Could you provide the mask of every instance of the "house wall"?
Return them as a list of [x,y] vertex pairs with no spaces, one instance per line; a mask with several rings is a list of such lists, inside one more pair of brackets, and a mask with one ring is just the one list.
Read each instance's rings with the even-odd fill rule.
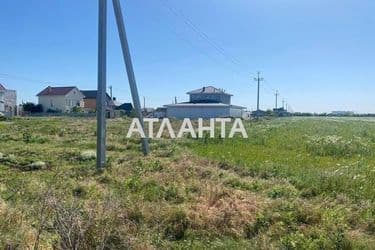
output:
[[51,110],[55,110],[65,112],[69,112],[76,106],[82,106],[83,97],[84,97],[82,93],[77,89],[74,89],[67,94],[68,95],[62,96],[39,96],[39,101],[37,102],[43,106],[44,113],[45,112],[50,109]]
[[230,116],[233,117],[237,118],[241,118],[243,117],[243,113],[244,113],[243,109],[235,108],[231,107],[230,110]]
[[[96,110],[96,106],[97,104],[96,99],[83,99],[83,106],[84,108],[92,110]],[[113,103],[110,98],[107,98],[106,102],[105,104],[107,109],[114,109]]]
[[179,119],[188,118],[192,119],[203,118],[207,119],[211,118],[228,117],[230,116],[230,110],[229,106],[227,107],[204,107],[200,106],[196,107],[186,107],[170,106],[172,107],[167,107],[167,117],[170,118],[175,118]]
[[201,94],[190,94],[190,102],[197,102],[211,100],[209,101],[214,101],[219,103],[230,104],[231,102],[231,96],[226,94],[205,94],[199,93]]
[[15,90],[6,90],[4,96],[5,112],[8,112],[15,115],[16,114],[17,104],[17,95]]
[[5,102],[4,98],[5,94],[3,91],[0,91],[0,112],[5,112]]
[[96,108],[96,99],[85,99],[83,100],[84,106],[84,108],[95,110]]

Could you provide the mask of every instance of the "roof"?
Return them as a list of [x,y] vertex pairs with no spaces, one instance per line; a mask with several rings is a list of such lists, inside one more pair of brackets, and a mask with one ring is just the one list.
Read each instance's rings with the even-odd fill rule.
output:
[[5,91],[6,89],[0,82],[0,91]]
[[219,94],[232,95],[230,94],[225,92],[224,90],[216,88],[212,86],[206,86],[208,87],[203,87],[199,89],[193,90],[189,92],[186,93],[189,94],[206,94]]
[[[97,97],[97,90],[81,90],[81,92],[84,96],[84,99],[96,99]],[[107,94],[109,93],[106,93],[107,99],[111,99],[111,97]]]
[[76,89],[77,88],[73,86],[67,87],[53,87],[49,86],[44,89],[44,90],[37,94],[37,96],[64,96],[68,94],[68,93],[74,89]]
[[221,103],[177,103],[179,104],[174,104],[164,105],[164,107],[192,107],[197,108],[214,107],[227,107],[241,109],[246,109],[245,107],[233,105]]
[[119,106],[115,108],[117,109],[120,110],[130,111],[134,110],[133,109],[132,103],[124,103]]

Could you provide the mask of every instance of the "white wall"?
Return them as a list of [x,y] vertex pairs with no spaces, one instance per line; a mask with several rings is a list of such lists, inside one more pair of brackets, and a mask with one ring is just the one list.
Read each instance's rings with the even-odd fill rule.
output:
[[244,113],[243,109],[235,108],[231,107],[233,108],[230,108],[230,115],[231,117],[242,118],[243,116],[243,111]]
[[0,91],[0,112],[4,112],[5,110],[5,103],[4,96],[4,92]]
[[5,111],[8,112],[15,114],[16,109],[17,105],[17,95],[15,90],[6,90],[4,96],[5,107]]
[[229,106],[227,107],[194,107],[189,106],[189,107],[184,106],[186,107],[170,106],[172,107],[167,107],[167,117],[170,118],[175,118],[179,119],[188,118],[194,119],[201,118],[206,118],[206,119],[210,118],[229,117],[230,115]]

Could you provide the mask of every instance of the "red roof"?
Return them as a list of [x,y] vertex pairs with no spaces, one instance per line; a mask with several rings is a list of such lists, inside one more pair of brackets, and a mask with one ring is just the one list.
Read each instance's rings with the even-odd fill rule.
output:
[[64,96],[77,87],[53,87],[49,86],[46,88],[38,94],[36,95],[39,96],[57,96],[62,95]]
[[5,91],[6,89],[0,82],[0,90]]

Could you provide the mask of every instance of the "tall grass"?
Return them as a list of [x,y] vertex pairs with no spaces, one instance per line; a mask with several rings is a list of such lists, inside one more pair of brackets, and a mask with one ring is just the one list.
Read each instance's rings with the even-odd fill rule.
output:
[[248,139],[237,138],[221,140],[217,139],[198,141],[192,146],[192,150],[200,155],[236,166],[242,167],[254,175],[261,176],[265,178],[276,177],[286,178],[304,193],[308,192],[315,195],[323,194],[336,196],[339,192],[357,200],[368,199],[374,202],[375,198],[375,123],[367,121],[308,119],[282,119],[248,124],[247,129],[249,135]]

